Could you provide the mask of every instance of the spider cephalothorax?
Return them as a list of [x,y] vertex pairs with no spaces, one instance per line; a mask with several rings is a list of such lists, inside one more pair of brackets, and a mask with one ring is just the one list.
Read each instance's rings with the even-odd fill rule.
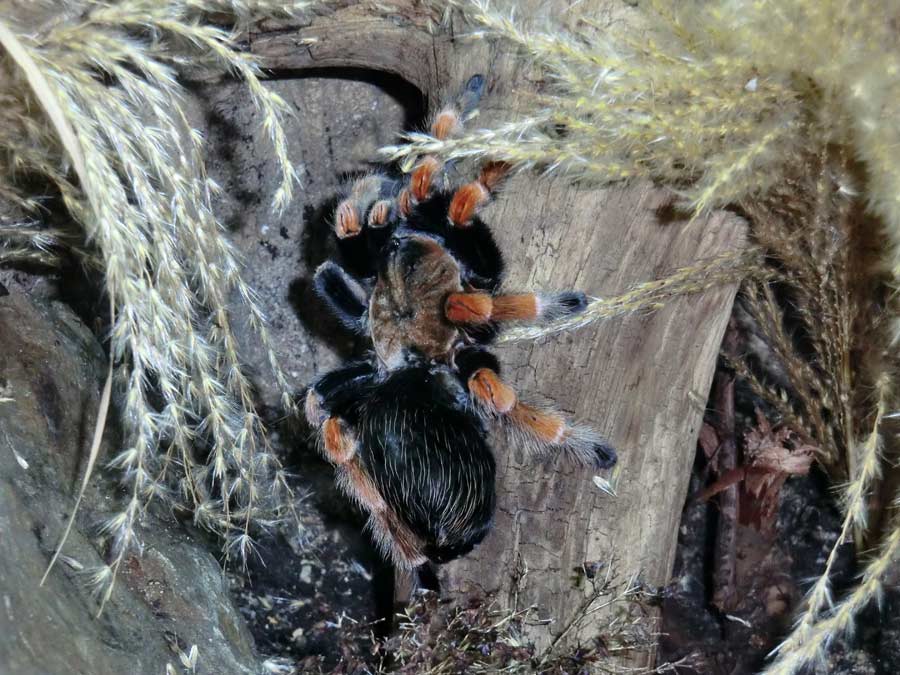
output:
[[[398,566],[415,567],[429,560],[440,563],[467,553],[482,540],[491,525],[495,502],[495,464],[489,441],[491,427],[501,427],[513,441],[537,457],[560,451],[587,465],[610,467],[617,461],[615,451],[590,428],[573,424],[551,406],[525,403],[499,378],[499,361],[484,347],[507,321],[542,321],[584,310],[585,295],[573,292],[548,295],[500,293],[504,262],[489,229],[476,215],[509,170],[501,162],[484,165],[477,180],[450,190],[446,169],[433,157],[423,157],[414,168],[408,182],[372,174],[355,182],[335,211],[334,230],[342,244],[366,253],[361,273],[354,277],[331,260],[320,266],[315,275],[315,290],[342,322],[371,342],[371,356],[328,373],[311,386],[306,399],[306,416],[317,432],[324,455],[337,466],[342,488],[370,513],[370,527],[383,550]],[[440,139],[452,134],[473,111],[484,87],[481,75],[470,79],[456,103],[437,114],[430,129]]]

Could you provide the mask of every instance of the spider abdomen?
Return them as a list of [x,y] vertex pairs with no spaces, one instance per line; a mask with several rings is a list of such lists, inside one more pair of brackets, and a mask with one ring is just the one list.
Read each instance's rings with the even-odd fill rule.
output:
[[375,389],[360,419],[360,459],[384,499],[407,528],[421,540],[423,553],[434,562],[442,563],[467,553],[484,538],[491,524],[495,505],[495,463],[480,419],[466,411],[467,394],[454,374],[442,367],[413,367],[394,372]]

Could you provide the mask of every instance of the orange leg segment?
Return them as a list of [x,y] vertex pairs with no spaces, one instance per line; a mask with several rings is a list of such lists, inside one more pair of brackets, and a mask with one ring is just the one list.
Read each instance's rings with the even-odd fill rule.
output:
[[358,235],[361,230],[359,214],[353,201],[348,199],[341,202],[338,206],[335,215],[335,231],[337,236],[342,239],[352,237]]
[[511,166],[504,162],[489,162],[483,166],[478,179],[459,188],[453,195],[448,212],[449,219],[457,227],[468,227],[477,210],[489,200],[491,194],[510,171]]
[[454,108],[448,108],[443,110],[436,116],[434,121],[431,126],[431,132],[434,137],[440,140],[445,140],[456,130],[461,126],[459,114]]
[[525,294],[504,295],[492,296],[486,293],[453,293],[448,296],[445,305],[445,316],[453,324],[482,324],[492,321],[502,321],[533,320],[539,318],[540,308],[537,296],[531,293]]
[[368,224],[372,227],[382,227],[387,224],[390,215],[392,203],[390,200],[378,200],[373,206],[368,217]]
[[432,156],[424,156],[417,164],[412,173],[410,184],[413,198],[417,201],[422,201],[426,199],[431,189],[432,183],[435,176],[440,170],[441,166],[437,159]]
[[393,510],[383,499],[373,482],[360,463],[358,458],[354,457],[348,462],[340,466],[341,474],[341,486],[347,494],[357,501],[369,514],[369,524],[374,538],[378,546],[386,556],[390,557],[397,566],[411,570],[427,561],[421,550],[422,546],[418,538],[397,516]]
[[470,225],[476,210],[488,201],[489,193],[480,182],[476,181],[462,186],[453,195],[448,211],[448,216],[452,224],[458,227],[466,227]]
[[445,305],[445,316],[453,324],[482,324],[490,321],[493,313],[493,298],[487,293],[452,293],[447,298]]
[[545,444],[556,445],[562,444],[566,436],[567,423],[563,416],[554,412],[543,411],[523,403],[518,403],[509,413],[511,420],[521,428],[534,436],[535,440]]
[[529,438],[529,445],[539,448],[550,446],[562,446],[566,444],[570,434],[570,428],[564,416],[552,409],[541,409],[522,402],[518,398],[514,390],[502,381],[495,371],[485,367],[477,370],[469,377],[467,385],[470,392],[479,405],[493,416],[501,416],[515,429]]
[[341,421],[335,417],[328,417],[322,427],[323,444],[327,458],[335,464],[346,464],[354,456],[356,449],[356,441]]
[[499,321],[524,320],[532,320],[537,318],[539,314],[539,309],[537,296],[532,293],[527,294],[503,295],[494,297],[492,319]]
[[398,205],[401,215],[405,217],[409,215],[412,209],[412,196],[409,188],[407,187],[402,189],[397,198]]
[[468,381],[468,387],[471,393],[482,405],[496,413],[505,414],[511,411],[517,405],[517,397],[513,389],[504,383],[494,371],[488,368],[480,368],[471,375]]
[[392,508],[387,504],[356,454],[357,444],[356,438],[344,421],[337,417],[327,417],[315,392],[310,390],[306,402],[306,415],[310,422],[319,429],[326,458],[337,466],[338,482],[343,491],[369,513],[369,524],[377,544],[384,554],[399,567],[412,569],[426,562],[427,558],[422,552],[422,545],[419,539],[398,517]]

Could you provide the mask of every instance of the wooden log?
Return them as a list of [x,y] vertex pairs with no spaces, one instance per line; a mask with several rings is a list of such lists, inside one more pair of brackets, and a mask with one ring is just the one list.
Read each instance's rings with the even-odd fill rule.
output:
[[[443,586],[450,592],[493,591],[508,607],[536,605],[552,624],[534,628],[531,637],[544,646],[570,622],[586,591],[572,583],[574,572],[585,562],[614,560],[620,575],[638,572],[647,584],[666,584],[673,564],[680,515],[717,354],[736,288],[724,287],[676,299],[654,314],[628,316],[544,340],[497,349],[508,379],[518,391],[553,397],[565,411],[600,428],[621,452],[616,498],[602,493],[592,482],[592,473],[558,461],[535,467],[519,451],[498,441],[498,508],[494,532],[469,556],[442,568]],[[660,218],[671,196],[646,184],[606,189],[573,186],[562,179],[525,174],[513,178],[485,214],[507,257],[511,289],[580,289],[592,295],[615,295],[636,283],[658,278],[680,267],[743,245],[744,227],[739,220],[722,212],[690,223]],[[326,67],[365,67],[397,74],[421,89],[432,103],[459,88],[471,73],[487,73],[489,80],[485,109],[478,125],[516,110],[529,84],[529,64],[492,44],[455,39],[465,29],[457,23],[430,30],[417,2],[393,2],[391,16],[379,16],[365,5],[344,8],[305,26],[278,25],[251,35],[252,50],[268,68],[287,71]],[[519,17],[539,10],[560,17],[569,1],[519,3]],[[597,614],[570,634],[582,638],[593,636],[604,619]],[[611,2],[579,3],[579,11],[607,12]]]

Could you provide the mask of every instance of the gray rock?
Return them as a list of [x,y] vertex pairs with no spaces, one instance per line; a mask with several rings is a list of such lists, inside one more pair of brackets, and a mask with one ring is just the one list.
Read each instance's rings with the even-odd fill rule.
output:
[[[145,546],[143,556],[128,558],[109,602],[100,618],[85,572],[104,563],[93,533],[98,521],[116,510],[116,484],[96,470],[63,553],[68,557],[59,561],[42,588],[38,584],[69,516],[86,461],[105,370],[104,354],[93,336],[68,308],[60,304],[34,303],[14,291],[0,299],[0,398],[11,399],[0,402],[0,672],[21,675],[122,675],[126,673],[165,674],[168,662],[182,673],[178,653],[198,645],[197,673],[259,673],[262,669],[248,633],[230,599],[221,568],[202,542],[175,522],[150,515],[140,533]],[[107,460],[116,440],[111,428],[100,462]],[[109,423],[113,426],[117,414],[112,411]]]

